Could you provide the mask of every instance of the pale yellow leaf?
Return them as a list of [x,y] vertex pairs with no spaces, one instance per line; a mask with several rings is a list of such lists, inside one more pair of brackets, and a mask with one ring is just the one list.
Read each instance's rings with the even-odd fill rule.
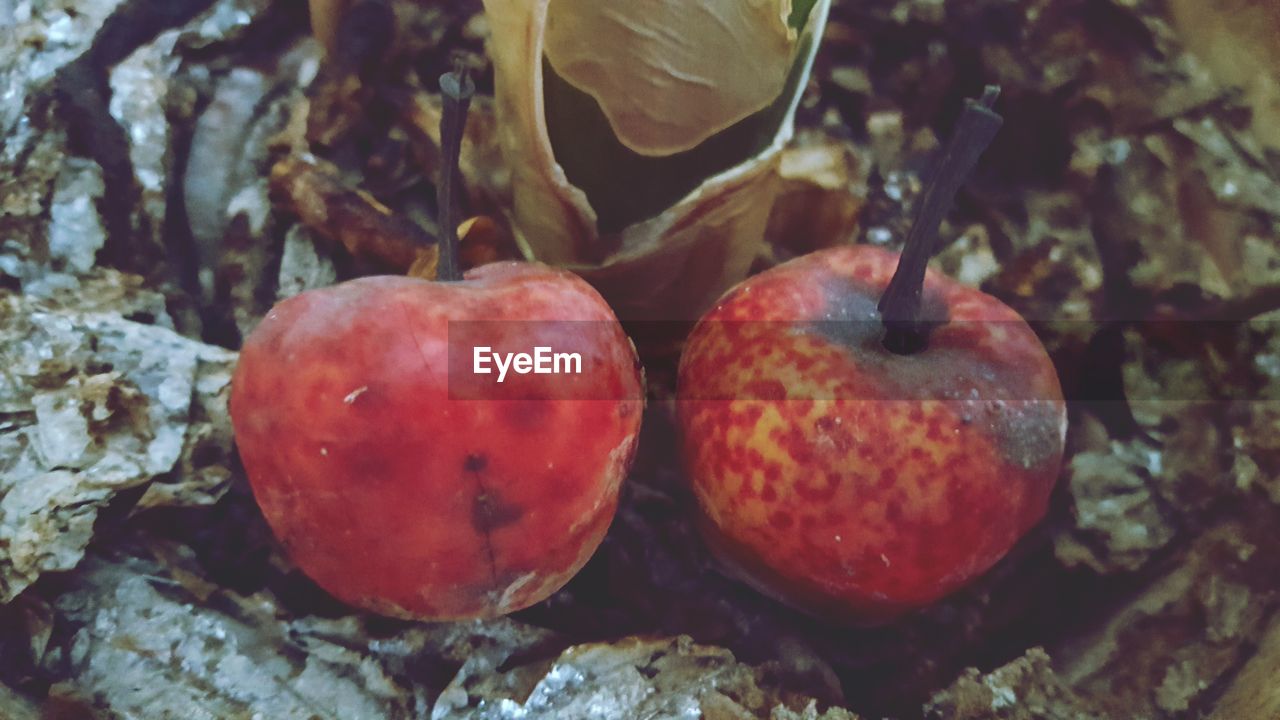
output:
[[631,151],[657,157],[685,151],[772,103],[782,92],[797,51],[797,33],[787,25],[793,0],[549,0],[543,49],[554,70],[571,84],[592,96],[601,106],[616,135]]

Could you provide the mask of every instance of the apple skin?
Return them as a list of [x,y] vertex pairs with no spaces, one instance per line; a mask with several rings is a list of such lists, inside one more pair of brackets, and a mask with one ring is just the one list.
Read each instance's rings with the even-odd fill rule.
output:
[[680,363],[677,407],[685,466],[698,502],[703,533],[715,554],[742,579],[768,595],[825,619],[856,625],[879,624],[948,595],[990,568],[1043,516],[1062,461],[1067,418],[1057,373],[1042,345],[1020,315],[996,299],[929,271],[922,296],[928,317],[951,319],[932,333],[925,352],[898,356],[883,348],[877,304],[897,265],[898,254],[863,245],[834,248],[804,256],[749,279],[727,293],[693,330]]
[[[237,444],[257,502],[285,550],[307,575],[342,601],[386,615],[413,619],[450,620],[498,616],[529,606],[557,591],[583,566],[601,542],[615,512],[620,485],[633,460],[644,404],[643,377],[634,347],[597,291],[572,274],[537,264],[510,262],[479,267],[454,284],[401,277],[370,277],[304,293],[277,304],[245,342],[233,380],[230,408]],[[479,321],[475,337],[497,348],[571,345],[583,355],[581,375],[508,376],[507,383],[469,386],[456,362],[470,351],[448,344],[460,321]]]

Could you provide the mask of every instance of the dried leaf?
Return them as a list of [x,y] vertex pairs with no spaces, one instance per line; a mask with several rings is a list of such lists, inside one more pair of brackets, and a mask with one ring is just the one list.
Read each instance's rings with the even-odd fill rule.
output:
[[87,284],[76,292],[76,307],[67,308],[0,293],[0,419],[0,535],[0,605],[10,600],[44,573],[74,568],[94,534],[96,515],[120,493],[175,470],[186,470],[164,504],[204,505],[223,490],[230,471],[219,463],[202,463],[197,473],[192,458],[197,445],[219,450],[214,458],[229,458],[231,434],[225,411],[225,394],[236,354],[181,337],[168,328],[134,322],[114,312],[94,311],[95,285]]
[[436,240],[409,218],[395,213],[367,192],[345,183],[334,165],[309,155],[289,155],[272,168],[271,186],[278,199],[302,220],[303,224],[320,236],[344,246],[352,255],[400,272],[413,268],[434,268],[438,253]]
[[541,660],[496,673],[477,673],[465,666],[436,704],[432,714],[433,720],[482,720],[588,718],[595,720],[628,720],[641,717],[773,718],[819,720],[856,720],[857,716],[837,707],[819,714],[812,700],[771,689],[763,683],[760,671],[739,663],[728,650],[695,644],[688,636],[653,640],[629,638],[610,643],[579,645],[565,651],[553,661]]
[[792,0],[721,0],[693,3],[671,0],[642,3],[607,3],[596,0],[550,0],[544,42],[546,57],[559,75],[598,101],[618,138],[629,148],[643,155],[657,156],[686,151],[772,103],[782,91],[797,48],[798,33],[788,25]]
[[985,675],[971,668],[948,688],[936,694],[926,708],[927,717],[957,720],[1088,720],[1104,717],[1095,709],[1091,708],[1055,674],[1048,655],[1041,648],[1033,648],[1017,659]]
[[831,139],[816,133],[801,139],[782,153],[779,173],[782,182],[781,193],[770,217],[766,236],[770,244],[798,254],[849,242],[854,238],[858,229],[858,220],[866,198],[867,163],[859,158],[850,144]]
[[[572,183],[550,138],[544,82],[543,34],[551,29],[548,0],[485,0],[491,31],[489,47],[495,67],[495,95],[504,153],[512,174],[513,205],[511,213],[517,243],[526,257],[568,267],[596,285],[624,319],[689,320],[745,275],[763,247],[765,226],[778,192],[777,168],[781,151],[793,134],[793,116],[831,3],[824,1],[815,5],[797,41],[806,51],[793,63],[780,63],[783,76],[794,66],[801,68],[793,78],[795,93],[769,97],[761,108],[776,100],[782,112],[761,147],[751,149],[737,163],[708,177],[672,205],[643,220],[617,230],[604,225],[587,192]],[[686,182],[687,178],[672,174],[666,184]],[[630,187],[623,178],[614,179],[623,189]],[[685,103],[683,93],[671,93]]]
[[1270,535],[1231,521],[1206,527],[1180,555],[1180,561],[1163,566],[1136,594],[1126,594],[1121,605],[1109,609],[1101,626],[1073,634],[1055,650],[1055,670],[1073,691],[1096,701],[1104,711],[1103,717],[1176,717],[1214,695],[1216,684],[1242,661],[1265,626],[1268,593],[1275,570],[1274,556],[1260,551],[1259,541],[1270,542]]
[[782,92],[771,104],[714,135],[693,148],[672,154],[653,156],[636,153],[619,139],[598,102],[559,76],[548,62],[544,69],[544,98],[549,138],[555,156],[571,183],[584,191],[597,217],[598,231],[606,236],[660,214],[712,177],[750,160],[769,148],[790,112],[809,68],[805,62],[795,62]]
[[1162,449],[1136,441],[1128,444],[1114,442],[1107,452],[1080,452],[1070,459],[1066,472],[1066,483],[1073,502],[1074,530],[1058,537],[1056,549],[1059,561],[1068,566],[1084,564],[1101,574],[1137,570],[1174,539],[1176,528],[1162,515],[1158,501],[1149,488],[1150,474],[1162,460]]
[[[284,720],[404,719],[420,717],[413,695],[404,691],[365,647],[355,650],[329,642],[277,618],[273,598],[262,594],[238,601],[231,594],[218,597],[215,608],[208,607],[162,564],[134,557],[92,558],[87,560],[68,591],[56,600],[60,623],[72,634],[46,658],[46,664],[59,666],[70,677],[61,688],[67,698],[106,712],[108,717],[148,718],[175,717],[199,719],[263,717]],[[170,556],[182,561],[184,551]]]

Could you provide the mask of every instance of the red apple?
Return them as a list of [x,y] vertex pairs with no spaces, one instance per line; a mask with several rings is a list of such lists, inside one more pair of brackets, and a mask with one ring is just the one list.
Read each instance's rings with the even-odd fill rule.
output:
[[[264,515],[294,561],[321,586],[348,603],[393,616],[438,620],[496,616],[531,605],[554,593],[580,569],[600,543],[614,514],[620,485],[633,458],[643,407],[643,379],[633,347],[600,295],[574,275],[540,265],[510,262],[476,268],[456,283],[398,277],[370,277],[304,293],[279,303],[245,342],[233,381],[230,409],[242,462]],[[473,347],[490,346],[498,353],[547,347],[580,354],[580,374],[518,374],[512,366],[506,379],[472,373]]]
[[886,350],[877,305],[898,265],[898,255],[868,246],[846,246],[799,258],[748,280],[729,292],[696,326],[680,363],[678,414],[685,460],[710,544],[721,558],[761,591],[813,613],[858,624],[883,621],[947,595],[990,568],[1044,515],[1063,455],[1066,413],[1057,374],[1041,343],[1017,313],[994,298],[929,271],[923,282],[925,315],[947,320],[930,333],[926,350],[906,356]]

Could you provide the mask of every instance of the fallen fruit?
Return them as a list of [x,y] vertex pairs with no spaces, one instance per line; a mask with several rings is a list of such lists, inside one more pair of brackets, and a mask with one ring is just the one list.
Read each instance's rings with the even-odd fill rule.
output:
[[[1017,313],[994,298],[924,269],[942,212],[955,193],[944,186],[925,205],[903,257],[905,297],[915,297],[915,310],[881,303],[901,258],[871,246],[848,246],[813,253],[751,278],[726,295],[693,331],[680,364],[678,411],[686,468],[692,482],[708,544],[727,565],[764,593],[824,617],[864,624],[884,621],[949,594],[992,566],[1044,515],[1063,452],[1067,416],[1056,372],[1040,341]],[[944,161],[938,181],[970,168],[981,148],[968,160]]]
[[[643,380],[633,346],[599,293],[570,273],[535,264],[508,262],[479,267],[457,281],[438,282],[406,277],[370,277],[304,293],[279,303],[245,342],[233,380],[230,408],[238,447],[255,496],[274,532],[303,571],[342,601],[388,615],[437,620],[497,616],[531,605],[554,593],[580,569],[600,543],[614,514],[620,485],[632,460],[643,408]],[[581,372],[509,376],[503,384],[468,367],[477,344],[504,354],[546,347],[578,353]],[[441,252],[442,269],[449,273],[455,254],[446,239]],[[457,227],[446,208],[441,227]],[[444,134],[457,139],[457,123]],[[452,207],[445,190],[441,208]]]

